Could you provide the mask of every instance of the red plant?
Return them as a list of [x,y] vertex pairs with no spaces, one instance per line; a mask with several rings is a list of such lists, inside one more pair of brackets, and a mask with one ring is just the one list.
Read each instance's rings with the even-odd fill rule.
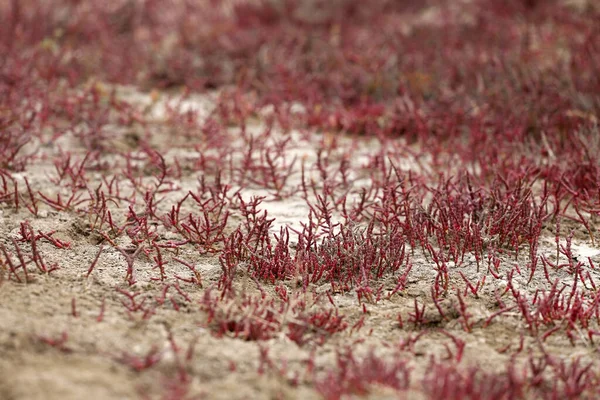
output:
[[389,387],[401,391],[408,389],[410,381],[411,368],[407,365],[407,360],[398,359],[391,361],[386,361],[372,350],[363,358],[358,358],[350,348],[346,350],[337,352],[336,366],[327,372],[325,376],[315,382],[315,387],[323,398],[331,400],[344,398],[349,395],[365,396],[371,392],[373,384]]
[[127,366],[136,372],[140,372],[152,367],[156,364],[162,359],[163,355],[156,346],[154,346],[142,357],[125,352],[117,359],[117,361]]
[[63,331],[59,337],[55,338],[43,335],[39,335],[38,338],[39,341],[45,344],[58,349],[63,352],[68,353],[72,351],[69,347],[65,345],[70,337],[66,331]]
[[[456,7],[444,2],[340,1],[170,2],[167,11],[157,1],[87,2],[68,0],[12,0],[0,4],[0,14],[8,17],[0,29],[0,215],[8,220],[0,246],[0,282],[18,289],[57,269],[46,249],[80,252],[80,243],[61,240],[56,232],[33,229],[49,218],[69,224],[97,249],[85,275],[92,275],[107,244],[124,256],[128,289],[115,288],[129,317],[148,319],[165,303],[178,311],[192,303],[197,289],[212,332],[254,342],[286,336],[299,345],[317,347],[332,335],[347,330],[347,316],[337,308],[338,294],[356,293],[358,304],[349,335],[374,327],[371,317],[396,319],[400,326],[418,331],[399,345],[410,352],[432,324],[445,325],[447,360],[432,360],[424,379],[424,396],[450,398],[593,397],[599,384],[594,367],[577,360],[569,363],[547,356],[521,363],[514,357],[501,373],[461,367],[467,341],[449,328],[454,317],[468,336],[508,322],[523,326],[516,350],[509,345],[499,351],[524,354],[530,339],[549,344],[564,334],[574,346],[594,344],[600,322],[596,258],[578,258],[575,245],[597,242],[600,183],[598,117],[600,110],[599,8],[588,1],[584,12],[569,2],[522,0],[474,0]],[[338,367],[316,386],[328,398],[366,394],[374,383],[404,389],[408,384],[406,363],[386,363],[372,353],[362,361],[350,351],[338,354]],[[168,397],[187,396],[192,372],[170,334],[170,343],[177,360],[177,377],[168,381]],[[307,214],[300,225],[279,228],[271,204],[297,198]],[[200,272],[191,254],[218,258],[221,269],[216,290]],[[123,361],[137,371],[156,364],[161,353],[151,349],[147,356],[123,356]],[[473,304],[496,299],[484,323],[478,325]],[[276,371],[266,346],[260,346],[260,372]],[[377,310],[391,300],[409,308],[381,317]],[[148,294],[132,289],[139,279],[150,276]],[[308,299],[316,291],[327,294],[327,308]],[[195,104],[196,95],[210,98],[212,111]],[[555,236],[555,258],[544,242],[549,234]],[[84,313],[72,298],[71,315]],[[62,284],[64,275],[54,274],[48,278]],[[60,339],[50,338],[47,343],[61,347]],[[104,318],[104,300],[97,321]]]

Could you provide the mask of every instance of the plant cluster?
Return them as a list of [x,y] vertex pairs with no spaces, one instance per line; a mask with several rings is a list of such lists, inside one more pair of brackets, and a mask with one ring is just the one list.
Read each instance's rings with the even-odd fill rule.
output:
[[[600,114],[600,8],[588,1],[583,11],[565,1],[475,0],[458,6],[443,1],[415,2],[345,0],[324,2],[258,0],[210,2],[135,0],[93,2],[66,0],[10,0],[0,5],[0,15],[10,16],[0,28],[0,218],[15,217],[15,230],[0,239],[0,284],[24,286],[45,275],[60,280],[61,261],[49,256],[50,248],[69,258],[79,246],[37,226],[46,217],[69,220],[82,241],[94,247],[93,259],[81,271],[88,283],[111,253],[123,282],[110,289],[131,321],[148,321],[164,306],[176,312],[193,307],[202,311],[213,334],[263,344],[284,336],[300,348],[316,348],[369,325],[370,311],[382,303],[397,301],[407,307],[387,316],[398,331],[418,331],[399,346],[415,355],[415,343],[435,331],[445,338],[449,362],[432,359],[421,383],[430,398],[517,398],[533,394],[554,399],[594,395],[600,386],[596,365],[577,360],[570,363],[546,353],[541,358],[529,357],[522,371],[515,356],[524,352],[525,336],[542,344],[565,338],[574,346],[595,347],[600,333],[599,259],[577,255],[574,244],[598,245],[596,222],[600,216],[600,134],[597,121]],[[335,369],[311,383],[326,398],[368,394],[375,384],[401,391],[414,389],[409,361],[386,362],[372,352],[359,360],[350,349],[337,352]],[[514,357],[501,375],[462,365],[469,336],[502,324],[519,328],[520,346],[497,349]],[[164,353],[153,346],[142,356],[125,353],[115,358],[139,373],[161,362]],[[191,380],[186,362],[170,336],[180,375],[172,383],[172,398],[184,397]],[[338,296],[355,295],[361,316],[356,323],[336,305]],[[299,208],[302,221],[281,225],[274,206]],[[213,280],[204,276],[197,260],[208,259],[219,265],[221,274]],[[67,333],[57,338],[38,336],[39,341],[66,352]],[[197,93],[212,97],[210,110],[190,107]],[[411,287],[425,288],[419,296],[403,299]],[[80,318],[81,308],[72,297],[71,317]],[[136,85],[138,95],[128,97],[126,85]],[[160,294],[155,296],[140,287],[147,283]],[[475,305],[485,302],[483,318]],[[105,302],[96,321],[103,322]]]

